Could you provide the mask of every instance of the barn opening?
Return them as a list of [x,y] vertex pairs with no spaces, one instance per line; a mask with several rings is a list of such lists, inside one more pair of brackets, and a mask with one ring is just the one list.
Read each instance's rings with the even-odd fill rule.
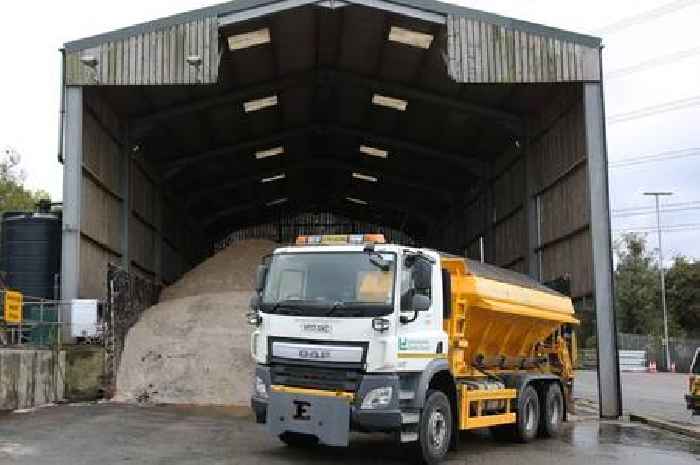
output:
[[527,273],[543,282],[559,280],[569,286],[589,336],[593,334],[596,310],[598,329],[613,334],[609,218],[599,39],[429,0],[283,1],[271,3],[253,0],[223,4],[65,44],[64,204],[62,298],[104,297],[106,265],[114,263],[157,283],[171,283],[227,241],[255,236],[289,243],[297,234],[383,232],[389,240],[437,248]]

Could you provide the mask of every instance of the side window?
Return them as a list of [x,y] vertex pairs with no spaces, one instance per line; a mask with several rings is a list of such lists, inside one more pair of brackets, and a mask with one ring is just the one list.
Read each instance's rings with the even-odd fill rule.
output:
[[405,312],[412,311],[412,307],[413,287],[413,281],[410,269],[404,266],[401,273],[401,281],[400,286],[401,294],[400,307],[400,311]]
[[452,310],[451,306],[452,304],[451,283],[451,276],[448,269],[441,269],[442,277],[442,287],[443,309],[443,319],[450,319]]
[[400,287],[401,291],[400,310],[403,311],[412,311],[412,299],[414,294],[420,294],[432,299],[431,291],[430,287],[423,289],[416,289],[415,284],[413,279],[412,268],[407,267],[405,263],[401,273],[401,280]]

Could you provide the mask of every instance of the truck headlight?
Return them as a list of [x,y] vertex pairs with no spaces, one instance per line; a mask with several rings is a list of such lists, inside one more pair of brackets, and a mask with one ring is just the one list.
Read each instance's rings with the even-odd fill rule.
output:
[[268,398],[268,395],[265,382],[258,376],[256,376],[255,383],[255,392],[258,397],[266,399]]
[[373,389],[366,394],[363,400],[361,405],[361,409],[375,409],[385,407],[391,403],[393,388],[389,386],[385,386],[387,387],[382,387]]

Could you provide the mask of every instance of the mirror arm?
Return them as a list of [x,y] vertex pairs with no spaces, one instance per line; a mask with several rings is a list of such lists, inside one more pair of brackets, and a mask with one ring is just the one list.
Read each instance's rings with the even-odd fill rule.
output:
[[401,317],[400,315],[400,321],[402,324],[406,324],[414,322],[418,317],[418,313],[420,313],[416,310],[414,310],[414,314],[412,318],[409,319],[408,317],[402,315]]

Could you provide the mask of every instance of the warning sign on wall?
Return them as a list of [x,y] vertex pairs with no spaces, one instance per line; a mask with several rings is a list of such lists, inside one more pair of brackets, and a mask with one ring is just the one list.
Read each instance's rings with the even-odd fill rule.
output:
[[20,323],[22,320],[23,297],[20,292],[6,291],[4,294],[4,302],[3,306],[4,312],[4,319],[6,323]]

